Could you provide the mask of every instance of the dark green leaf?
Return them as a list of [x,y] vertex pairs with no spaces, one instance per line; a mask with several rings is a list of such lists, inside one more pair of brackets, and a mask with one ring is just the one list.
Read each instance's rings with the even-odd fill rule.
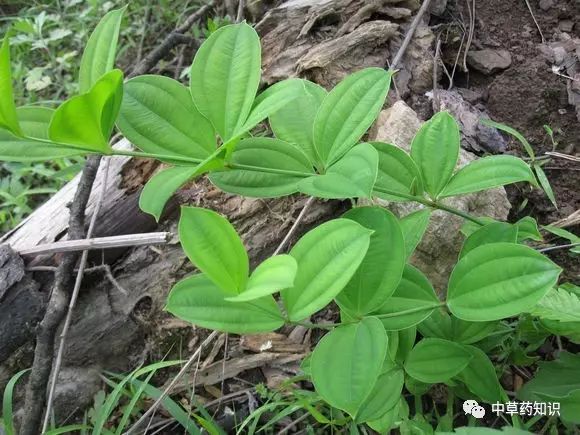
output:
[[467,254],[474,249],[485,244],[502,242],[515,243],[517,242],[518,230],[517,226],[501,222],[497,222],[483,226],[468,237],[465,241],[459,256],[459,258],[463,258]]
[[402,390],[404,383],[404,371],[397,367],[389,370],[379,376],[373,389],[363,404],[361,405],[356,417],[356,422],[363,423],[379,419],[385,414],[397,405],[401,397]]
[[446,340],[435,338],[424,338],[412,349],[404,365],[405,370],[409,375],[418,380],[427,383],[438,383],[445,382],[454,377],[467,367],[472,358],[471,352],[466,349],[465,346]]

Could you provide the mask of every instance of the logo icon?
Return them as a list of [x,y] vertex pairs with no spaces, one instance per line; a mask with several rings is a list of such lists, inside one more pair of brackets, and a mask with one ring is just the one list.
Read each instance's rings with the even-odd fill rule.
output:
[[485,414],[485,409],[481,406],[479,405],[477,401],[473,400],[466,400],[463,404],[463,409],[465,413],[465,414],[469,414],[478,419],[484,418]]

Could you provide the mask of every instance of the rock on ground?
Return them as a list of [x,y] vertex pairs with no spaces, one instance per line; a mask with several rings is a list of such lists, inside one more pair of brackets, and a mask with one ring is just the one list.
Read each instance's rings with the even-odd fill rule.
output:
[[[429,225],[423,238],[412,257],[411,262],[428,276],[438,293],[444,293],[449,276],[457,260],[464,238],[459,230],[465,221],[461,218],[443,211],[437,210],[432,213]],[[390,108],[382,111],[369,135],[369,140],[391,143],[409,152],[412,140],[422,123],[415,112],[402,101],[398,101]],[[497,188],[481,192],[445,199],[443,203],[460,210],[478,216],[487,216],[500,220],[505,220],[511,207],[504,188]],[[379,204],[384,205],[400,217],[425,207],[415,203],[395,203],[382,200],[375,200]],[[475,155],[461,148],[457,168],[461,167],[476,159]]]
[[506,50],[484,49],[482,50],[476,50],[468,52],[467,61],[470,67],[484,74],[492,74],[498,71],[505,70],[511,65],[512,61],[511,54]]

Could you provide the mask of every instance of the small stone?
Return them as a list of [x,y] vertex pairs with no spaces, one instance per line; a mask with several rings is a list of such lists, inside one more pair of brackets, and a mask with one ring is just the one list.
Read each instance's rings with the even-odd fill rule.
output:
[[567,55],[567,51],[562,47],[557,47],[553,48],[553,53],[554,63],[557,65],[561,65],[564,61]]
[[548,10],[554,6],[554,4],[553,0],[540,0],[539,5],[540,9],[544,10],[542,11],[546,11]]
[[567,109],[562,108],[558,110],[558,113],[561,115],[563,115],[567,114]]
[[574,27],[574,22],[571,20],[563,20],[559,22],[559,29],[563,32],[572,32],[572,31]]
[[441,16],[443,15],[446,9],[447,5],[447,0],[436,0],[431,3],[431,4],[429,8],[429,11],[432,15]]
[[467,59],[469,65],[476,70],[488,75],[498,71],[505,70],[511,65],[512,59],[509,51],[505,50],[484,49],[482,50],[469,51]]

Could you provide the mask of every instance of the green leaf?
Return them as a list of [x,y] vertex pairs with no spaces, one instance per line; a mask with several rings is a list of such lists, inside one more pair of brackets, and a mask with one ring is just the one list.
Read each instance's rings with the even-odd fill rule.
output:
[[317,197],[331,199],[370,197],[377,175],[378,156],[376,150],[369,144],[360,144],[351,149],[337,162],[333,165],[329,167],[325,174],[313,176],[300,181],[298,185],[300,192]]
[[113,70],[98,80],[89,92],[72,98],[66,101],[58,107],[53,116],[49,128],[49,135],[51,140],[93,150],[98,153],[109,154],[111,150],[109,141],[121,103],[123,90],[122,86],[123,76],[121,70]]
[[6,129],[16,136],[21,136],[22,132],[19,124],[14,101],[11,69],[9,37],[7,32],[0,47],[0,129]]
[[431,213],[431,210],[425,208],[409,214],[399,220],[404,237],[406,256],[409,259],[420,242],[428,226]]
[[537,241],[542,241],[543,239],[539,231],[537,223],[535,219],[529,216],[526,216],[515,223],[518,229],[518,243],[529,239]]
[[467,367],[472,358],[472,354],[464,346],[454,342],[437,338],[424,338],[412,349],[404,365],[405,371],[414,378],[422,382],[429,383],[437,383],[446,382],[458,374]]
[[375,232],[370,236],[370,244],[364,259],[354,275],[336,299],[341,309],[348,311],[352,316],[361,317],[379,308],[393,293],[400,282],[405,264],[405,249],[403,235],[397,219],[390,211],[380,207],[360,207],[349,210],[343,217],[354,221]]
[[399,368],[393,368],[379,376],[373,389],[370,394],[362,405],[356,417],[357,423],[363,423],[379,419],[385,414],[396,406],[401,398],[401,395],[404,383],[404,372]]
[[394,407],[378,419],[371,421],[367,422],[368,426],[375,431],[381,434],[388,434],[394,425],[399,413],[400,403],[405,399],[401,398]]
[[401,281],[392,296],[376,311],[372,314],[380,319],[386,330],[399,330],[408,328],[419,323],[429,316],[441,304],[435,293],[434,289],[424,274],[414,267],[408,264],[406,264]]
[[453,341],[453,329],[451,316],[442,308],[434,310],[432,314],[417,325],[417,327],[422,336],[427,338],[430,337],[439,338]]
[[292,194],[298,191],[298,182],[310,174],[314,174],[312,165],[305,154],[295,146],[277,139],[255,137],[242,140],[237,145],[233,153],[231,162],[235,165],[247,165],[261,170],[234,169],[211,173],[209,177],[211,182],[225,192],[250,197],[259,197],[263,198],[276,197]]
[[177,283],[169,294],[166,309],[175,316],[204,328],[239,334],[247,334],[274,331],[283,325],[284,321],[272,296],[268,296],[248,302],[231,302],[224,299],[230,294],[223,291],[218,287],[205,275],[199,274],[187,278]]
[[271,86],[256,97],[251,111],[248,118],[238,134],[249,131],[259,123],[282,108],[290,104],[304,92],[303,80],[299,79],[286,79]]
[[493,243],[477,247],[460,259],[453,271],[449,280],[447,296],[447,304],[451,312],[460,319],[474,321],[483,321],[496,320],[516,315],[529,309],[539,301],[556,283],[561,269],[546,257],[526,246],[508,243]]
[[497,328],[498,322],[494,321],[484,322],[471,322],[456,318],[457,317],[451,316],[452,326],[452,340],[459,343],[468,344],[476,343],[482,340],[491,334]]
[[2,418],[3,428],[7,435],[12,435],[17,434],[14,427],[13,408],[13,401],[14,391],[16,384],[23,375],[27,373],[31,369],[25,369],[20,371],[10,378],[4,389],[2,405]]
[[535,159],[535,154],[531,146],[524,136],[514,129],[506,125],[493,121],[489,119],[482,119],[481,122],[483,125],[497,129],[505,132],[513,136],[520,141],[527,153],[529,157],[533,160]]
[[458,159],[460,144],[460,137],[459,128],[454,118],[447,112],[439,112],[423,125],[414,138],[411,145],[411,157],[417,165],[422,176],[425,190],[431,197],[436,198],[451,178]]
[[471,162],[459,170],[451,179],[440,195],[440,197],[446,197],[476,192],[517,182],[527,181],[535,185],[535,178],[530,168],[525,162],[518,158],[507,155],[501,155],[497,156],[490,156],[475,160]]
[[537,176],[537,178],[542,188],[555,208],[558,209],[558,207],[553,190],[547,177],[545,173],[542,168],[538,165],[534,165],[533,167]]
[[569,423],[580,424],[580,390],[575,390],[564,396],[553,396],[541,393],[535,393],[543,402],[555,402],[560,404],[560,410],[561,420]]
[[7,130],[0,129],[0,161],[26,162],[43,161],[66,157],[79,156],[87,154],[92,151],[77,147],[58,144],[46,141],[17,137]]
[[372,231],[349,219],[335,219],[321,225],[310,231],[297,242],[289,253],[297,260],[298,268],[294,287],[281,291],[282,299],[287,310],[289,321],[300,321],[326,306],[341,291],[351,278],[364,258],[369,246]]
[[194,207],[182,207],[179,225],[179,236],[182,247],[190,260],[197,267],[220,288],[227,294],[234,295],[241,293],[245,288],[249,271],[249,260],[243,244],[234,227],[221,215],[211,210]]
[[563,322],[580,322],[580,295],[567,291],[561,287],[557,289],[552,289],[539,301],[537,305],[530,309],[530,314],[548,320],[553,320]]
[[26,137],[48,140],[48,128],[52,117],[54,113],[54,110],[46,107],[34,106],[23,106],[16,109],[19,123],[23,133]]
[[[482,225],[469,220],[465,220],[460,229],[460,232],[466,237],[468,237],[476,231],[480,229]],[[500,222],[490,217],[478,217],[478,220],[485,225],[491,223]]]
[[210,122],[202,116],[195,106],[188,88],[175,80],[166,77],[154,75],[145,75],[136,77],[127,81],[124,86],[124,94],[117,124],[119,129],[128,140],[145,152],[155,154],[183,156],[204,159],[217,149],[214,131]]
[[366,68],[345,78],[325,97],[316,116],[313,127],[315,148],[318,156],[326,168],[341,158],[363,135],[376,119],[383,105],[390,86],[392,72],[388,72],[380,68]]
[[277,255],[267,259],[263,262],[254,270],[249,279],[246,289],[241,293],[233,297],[226,298],[226,300],[233,301],[242,301],[242,302],[254,300],[264,296],[270,295],[276,292],[293,286],[298,266],[296,261],[291,255]]
[[270,125],[276,137],[281,140],[294,144],[301,148],[308,157],[311,163],[319,165],[314,147],[313,130],[314,120],[323,100],[327,96],[327,91],[320,86],[312,82],[306,80],[302,80],[304,89],[297,97],[269,116]]
[[94,30],[89,39],[86,46],[81,60],[79,76],[79,87],[81,93],[86,93],[106,74],[110,72],[114,66],[119,33],[122,19],[126,7],[119,9],[110,11],[104,16]]
[[498,380],[495,368],[493,364],[488,357],[482,350],[474,346],[466,345],[463,346],[472,356],[467,366],[459,373],[458,377],[467,387],[471,392],[487,403],[491,403],[502,402],[505,394]]
[[388,331],[389,338],[393,336],[393,334],[397,334],[398,339],[397,348],[395,355],[393,359],[397,364],[403,364],[414,345],[416,340],[417,332],[417,328],[415,326],[397,331]]
[[[381,188],[406,195],[415,195],[420,196],[423,192],[423,184],[419,170],[413,160],[405,151],[394,145],[378,142],[370,142],[379,153],[378,174],[375,187]],[[394,195],[384,193],[377,190],[373,193],[380,198],[392,201],[408,201],[408,199]]]
[[[543,226],[543,229],[557,236],[568,240],[572,244],[580,242],[580,237],[568,231],[558,227],[550,225],[546,225],[548,226]],[[575,253],[580,253],[580,247],[574,247],[569,251]]]
[[467,238],[464,243],[460,253],[459,258],[463,258],[468,253],[474,249],[485,244],[502,242],[517,243],[518,230],[517,226],[502,222],[495,222],[481,227]]
[[252,108],[260,80],[261,64],[261,51],[259,38],[254,29],[245,23],[224,26],[215,31],[201,46],[195,56],[190,72],[190,87],[193,99],[198,109],[212,124],[225,143],[243,131],[242,127],[245,123]]
[[340,326],[324,336],[320,341],[312,354],[311,363],[312,380],[317,393],[329,404],[346,412],[354,419],[363,403],[372,392],[381,371],[385,357],[388,342],[386,333],[379,320],[372,318],[366,318],[356,324]]

